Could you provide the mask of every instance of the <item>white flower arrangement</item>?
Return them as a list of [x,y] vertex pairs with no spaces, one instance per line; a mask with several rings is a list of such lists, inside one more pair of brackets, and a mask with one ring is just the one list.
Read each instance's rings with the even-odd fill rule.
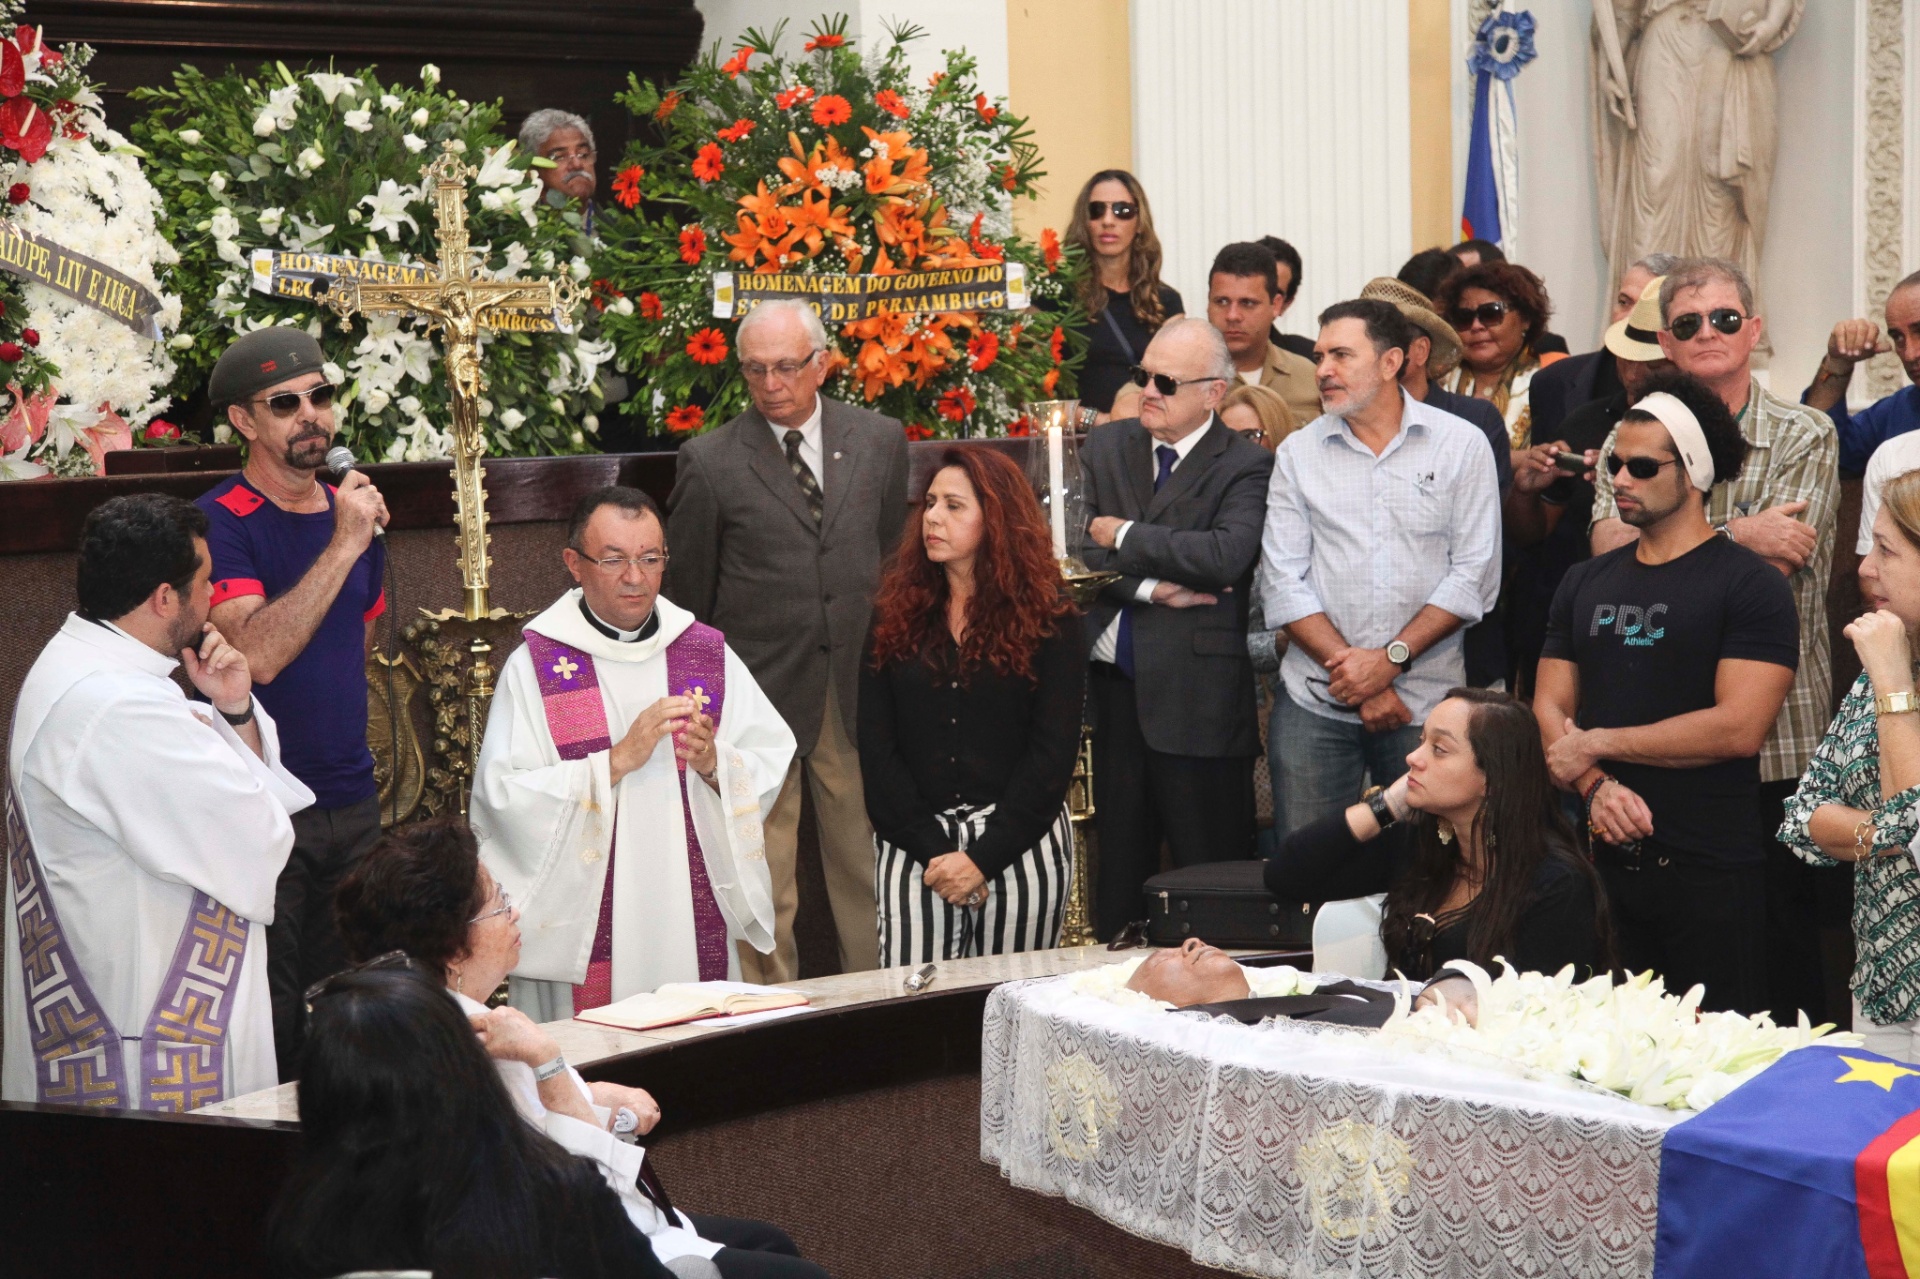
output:
[[1384,1038],[1461,1051],[1464,1058],[1493,1056],[1547,1076],[1579,1080],[1646,1104],[1673,1109],[1703,1110],[1761,1072],[1787,1051],[1817,1043],[1840,1047],[1860,1045],[1860,1036],[1809,1024],[1803,1012],[1797,1026],[1776,1026],[1768,1015],[1698,1011],[1704,988],[1696,985],[1683,996],[1671,995],[1650,971],[1616,985],[1607,974],[1577,984],[1571,966],[1554,975],[1521,973],[1497,959],[1504,969],[1496,979],[1474,964],[1457,961],[1450,966],[1471,981],[1477,997],[1477,1023],[1470,1026],[1459,1010],[1441,1004],[1412,1009],[1412,986],[1402,983],[1394,1014],[1379,1033]]
[[[1154,999],[1142,992],[1128,988],[1127,984],[1148,956],[1135,958],[1074,973],[1067,980],[1072,991],[1124,1007],[1170,1009],[1175,1005]],[[1270,998],[1312,993],[1318,986],[1313,976],[1286,965],[1265,968],[1241,966],[1253,998]]]

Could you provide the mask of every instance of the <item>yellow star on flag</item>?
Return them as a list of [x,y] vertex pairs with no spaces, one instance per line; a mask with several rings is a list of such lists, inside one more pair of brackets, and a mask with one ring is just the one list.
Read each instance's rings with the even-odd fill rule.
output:
[[1849,1071],[1836,1079],[1835,1083],[1854,1082],[1871,1082],[1890,1092],[1895,1081],[1902,1076],[1920,1076],[1920,1071],[1889,1061],[1872,1061],[1842,1055],[1838,1058],[1850,1067]]

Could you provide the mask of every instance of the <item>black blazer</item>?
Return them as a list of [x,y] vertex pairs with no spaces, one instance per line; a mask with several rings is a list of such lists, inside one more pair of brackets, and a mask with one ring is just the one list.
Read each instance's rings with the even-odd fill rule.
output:
[[1117,609],[1134,600],[1142,578],[1160,578],[1218,597],[1217,604],[1184,609],[1142,605],[1134,612],[1133,635],[1139,720],[1148,747],[1163,753],[1219,758],[1257,755],[1259,750],[1252,667],[1245,640],[1254,572],[1259,558],[1273,456],[1214,419],[1159,493],[1153,492],[1155,442],[1136,417],[1093,428],[1081,452],[1089,519],[1108,515],[1135,522],[1118,551],[1087,544],[1084,557],[1090,568],[1118,570],[1123,576],[1104,590],[1086,618],[1090,646],[1114,619]]
[[1532,437],[1535,442],[1550,442],[1561,437],[1561,425],[1572,411],[1593,400],[1607,397],[1622,389],[1613,354],[1603,348],[1555,362],[1535,374],[1529,388],[1529,407]]

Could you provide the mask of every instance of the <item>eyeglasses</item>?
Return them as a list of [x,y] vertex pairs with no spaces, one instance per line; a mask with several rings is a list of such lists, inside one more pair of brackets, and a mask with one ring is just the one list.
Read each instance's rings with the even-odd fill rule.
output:
[[775,376],[781,381],[789,381],[796,377],[813,362],[821,352],[817,349],[805,359],[780,361],[771,365],[754,362],[743,361],[740,365],[741,372],[749,381],[764,382]]
[[544,158],[548,159],[558,164],[570,161],[590,160],[597,154],[592,147],[581,146],[576,148],[556,150],[546,154]]
[[1490,329],[1497,326],[1513,308],[1508,303],[1501,301],[1490,301],[1472,308],[1460,307],[1450,312],[1448,319],[1456,330],[1465,330],[1477,322],[1484,327]]
[[496,893],[501,904],[496,908],[482,913],[469,920],[469,925],[477,924],[494,917],[509,913],[513,908],[510,896],[507,891],[496,883]]
[[1159,373],[1150,373],[1140,366],[1136,365],[1130,369],[1130,379],[1135,386],[1144,388],[1150,383],[1164,396],[1174,396],[1180,387],[1196,383],[1225,381],[1225,378],[1214,376],[1177,380],[1170,375]]
[[1610,475],[1616,475],[1624,467],[1632,478],[1643,481],[1653,479],[1663,467],[1677,464],[1678,458],[1661,461],[1649,457],[1639,456],[1624,459],[1616,453],[1610,453],[1606,459],[1606,469]]
[[1731,336],[1739,333],[1748,318],[1733,308],[1723,307],[1714,309],[1708,313],[1690,312],[1672,317],[1667,327],[1677,341],[1685,342],[1691,340],[1701,332],[1704,324],[1709,324],[1715,330],[1724,335]]
[[1129,221],[1136,218],[1139,210],[1137,204],[1129,201],[1090,201],[1087,207],[1089,221],[1098,221],[1105,217],[1110,210],[1113,217],[1120,221]]
[[255,400],[250,403],[264,403],[277,418],[290,418],[297,412],[304,399],[315,411],[326,410],[331,406],[336,389],[332,384],[323,383],[303,391],[286,391],[275,393],[263,401]]
[[303,1002],[307,1013],[311,1014],[313,1002],[327,994],[331,985],[342,977],[363,972],[387,969],[411,969],[415,966],[406,951],[396,949],[377,956],[362,963],[350,966],[311,985],[304,991]]
[[649,553],[638,557],[610,556],[600,559],[593,559],[576,550],[582,560],[611,575],[623,573],[628,565],[636,566],[644,573],[652,575],[662,572],[669,559],[668,552]]

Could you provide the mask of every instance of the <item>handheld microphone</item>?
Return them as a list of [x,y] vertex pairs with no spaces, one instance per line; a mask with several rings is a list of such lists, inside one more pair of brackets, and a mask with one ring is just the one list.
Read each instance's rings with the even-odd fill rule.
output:
[[[336,445],[327,452],[324,461],[328,469],[338,478],[344,478],[346,474],[356,468],[356,461],[351,450],[344,446]],[[385,528],[376,521],[374,528],[374,535],[381,538],[385,537]]]

